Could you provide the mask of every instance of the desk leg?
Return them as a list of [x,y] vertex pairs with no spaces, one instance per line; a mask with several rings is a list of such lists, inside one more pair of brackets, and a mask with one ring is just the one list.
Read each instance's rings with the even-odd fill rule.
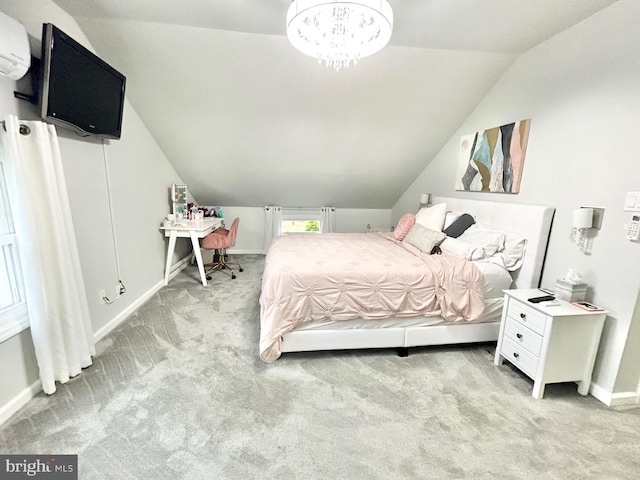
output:
[[164,281],[164,286],[168,285],[169,275],[170,275],[171,263],[173,256],[175,248],[176,240],[177,235],[175,231],[171,231],[169,238],[169,242],[167,252]]
[[199,271],[203,286],[207,286],[207,282],[204,269],[202,257],[199,244],[198,237],[195,232],[191,231],[190,234],[191,239],[193,248],[193,254],[195,254]]

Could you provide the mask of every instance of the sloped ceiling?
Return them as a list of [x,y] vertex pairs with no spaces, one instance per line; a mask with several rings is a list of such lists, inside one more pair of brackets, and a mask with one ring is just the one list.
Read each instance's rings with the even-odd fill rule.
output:
[[127,97],[199,204],[254,206],[274,204],[286,206],[331,206],[355,208],[390,208],[520,54],[608,5],[615,0],[493,0],[392,0],[395,18],[392,42],[384,50],[338,73],[301,54],[288,43],[283,24],[290,0],[146,0],[53,0],[74,17],[99,55],[127,76]]

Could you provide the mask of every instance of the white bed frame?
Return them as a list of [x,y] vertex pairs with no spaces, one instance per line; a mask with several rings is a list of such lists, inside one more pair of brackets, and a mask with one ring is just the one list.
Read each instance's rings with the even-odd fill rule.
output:
[[[297,329],[282,336],[281,352],[288,352],[353,349],[384,348],[401,348],[405,350],[409,347],[497,341],[500,321],[498,321],[478,323],[452,323],[418,327],[410,326],[358,329]],[[510,230],[520,234],[528,239],[522,267],[511,275],[514,280],[511,288],[539,288],[555,208],[546,206],[483,201],[445,197],[434,197],[434,204],[445,202],[448,210],[473,214],[477,222],[489,225],[498,230]]]

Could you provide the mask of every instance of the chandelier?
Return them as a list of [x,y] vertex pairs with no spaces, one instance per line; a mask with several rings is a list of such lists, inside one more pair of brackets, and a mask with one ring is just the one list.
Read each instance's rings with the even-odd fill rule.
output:
[[393,13],[388,0],[353,0],[349,1],[327,0],[293,0],[287,14],[287,35],[293,46],[305,54],[317,58],[320,64],[324,61],[327,66],[339,70],[357,63],[359,59],[376,53],[388,43],[391,36],[393,21]]

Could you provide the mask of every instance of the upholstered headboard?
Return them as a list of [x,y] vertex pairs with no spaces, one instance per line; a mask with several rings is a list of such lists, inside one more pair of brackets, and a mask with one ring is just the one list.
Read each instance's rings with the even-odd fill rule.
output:
[[540,284],[555,208],[547,206],[496,202],[446,197],[434,197],[433,203],[447,203],[447,210],[469,213],[479,222],[489,225],[497,230],[501,229],[514,231],[528,239],[525,254],[521,268],[511,274],[514,280],[511,288],[538,288]]

